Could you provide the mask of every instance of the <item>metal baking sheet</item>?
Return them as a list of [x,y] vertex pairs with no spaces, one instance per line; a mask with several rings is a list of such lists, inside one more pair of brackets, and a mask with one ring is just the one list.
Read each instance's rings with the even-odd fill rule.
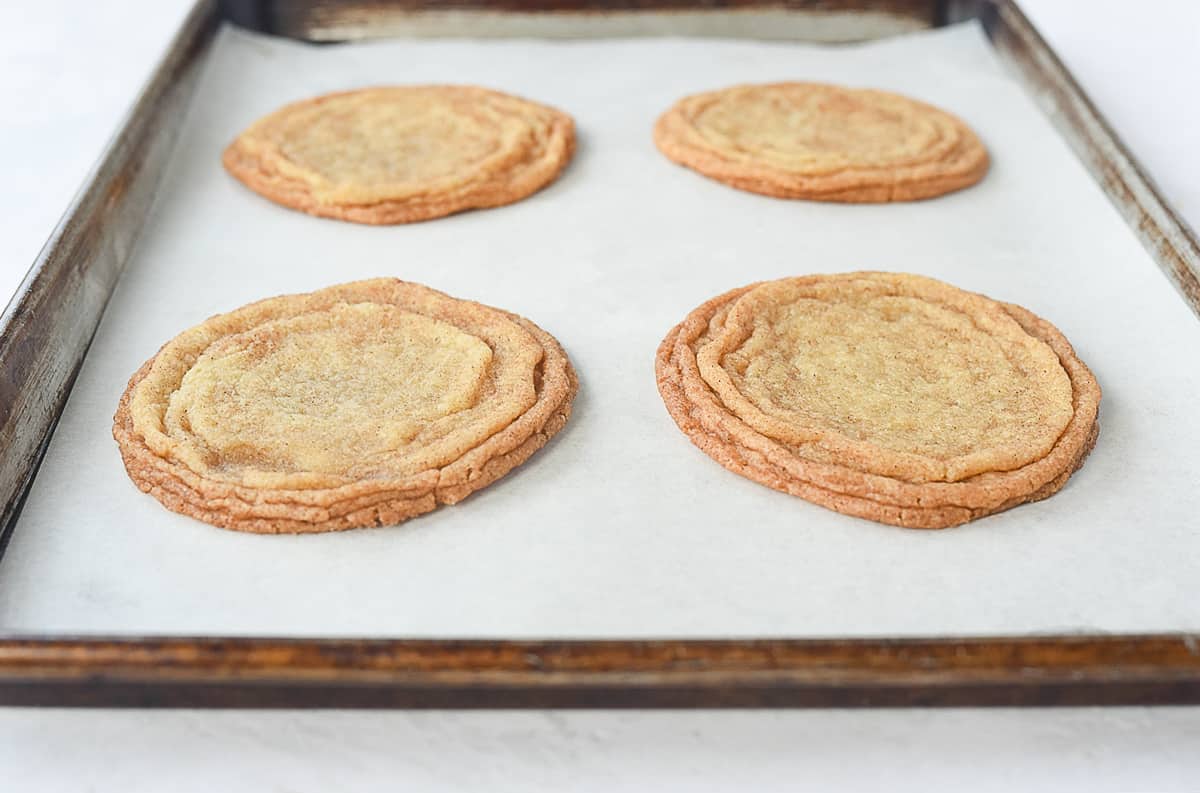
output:
[[[110,302],[0,566],[0,631],[51,633],[458,637],[819,637],[1191,631],[1200,629],[1199,496],[1193,482],[1200,427],[1200,323],[1024,89],[1001,65],[979,27],[972,23],[867,44],[832,48],[799,44],[661,39],[587,41],[405,40],[317,47],[226,28],[218,35],[153,212]],[[128,377],[163,341],[208,316],[266,296],[381,275],[397,276],[525,314],[561,339],[583,379],[574,417],[559,437],[517,472],[465,502],[396,527],[300,538],[229,533],[168,512],[128,482],[110,433],[112,411]],[[880,269],[922,273],[1028,307],[1059,325],[1096,373],[1105,391],[1097,450],[1063,492],[1051,499],[943,532],[907,531],[838,515],[734,476],[692,447],[667,416],[655,389],[652,354],[663,333],[702,300],[739,284],[795,274]],[[271,205],[230,179],[219,166],[220,149],[247,123],[285,102],[336,89],[391,82],[474,82],[528,96],[571,112],[580,128],[580,151],[559,182],[521,204],[415,225],[377,229],[316,219]],[[993,168],[981,185],[936,201],[853,207],[774,200],[729,189],[669,163],[653,147],[649,130],[657,114],[683,94],[733,83],[784,79],[818,80],[896,90],[961,114],[993,152]]]

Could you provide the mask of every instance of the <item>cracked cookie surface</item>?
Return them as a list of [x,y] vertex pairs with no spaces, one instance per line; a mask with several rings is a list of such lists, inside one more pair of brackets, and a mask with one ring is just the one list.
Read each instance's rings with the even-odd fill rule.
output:
[[574,153],[574,125],[570,115],[532,101],[475,86],[381,86],[330,94],[290,104],[254,122],[227,147],[222,158],[227,170],[246,185],[274,202],[315,215],[368,224],[396,224],[427,220],[470,209],[500,206],[523,199],[555,180]]
[[212,318],[172,339],[133,376],[116,413],[113,431],[132,481],[171,509],[223,527],[258,532],[323,531],[393,523],[461,499],[522,463],[566,423],[578,381],[558,341],[529,321],[506,312],[394,279],[376,279],[265,300]]
[[883,273],[851,273],[786,279],[736,289],[703,304],[672,330],[659,348],[656,366],[660,391],[670,414],[694,443],[727,468],[762,483],[846,513],[903,526],[934,528],[949,526],[1055,493],[1082,462],[1096,440],[1100,388],[1058,329],[1027,311],[920,276]]
[[658,148],[671,160],[733,187],[774,197],[860,203],[918,200],[937,196],[975,184],[985,175],[989,162],[987,151],[975,133],[960,119],[931,105],[891,93],[813,83],[792,83],[742,85],[684,97],[657,120],[653,135]]

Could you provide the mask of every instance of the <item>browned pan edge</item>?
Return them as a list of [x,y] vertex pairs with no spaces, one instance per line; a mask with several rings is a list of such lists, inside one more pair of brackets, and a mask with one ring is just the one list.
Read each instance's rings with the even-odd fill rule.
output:
[[50,237],[0,317],[0,555],[5,548],[23,502],[111,294],[145,220],[167,164],[219,19],[214,1],[201,0],[193,8],[151,78]]
[[494,36],[581,37],[673,34],[719,36],[739,35],[788,40],[856,41],[930,27],[943,20],[942,9],[947,5],[937,0],[453,0],[449,3],[436,0],[221,0],[222,11],[237,24],[272,35],[323,42],[394,36]]
[[1194,635],[878,640],[827,640],[513,641],[154,638],[15,638],[0,643],[0,703],[13,705],[187,707],[441,707],[468,708],[563,707],[567,708],[1049,706],[1200,703],[1200,639]]

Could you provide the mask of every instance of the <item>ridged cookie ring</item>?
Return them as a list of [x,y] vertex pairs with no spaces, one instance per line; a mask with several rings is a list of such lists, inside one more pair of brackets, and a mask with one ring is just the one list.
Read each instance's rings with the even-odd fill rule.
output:
[[116,411],[113,432],[131,480],[170,509],[224,528],[263,533],[319,532],[393,524],[460,500],[521,464],[566,424],[577,387],[575,372],[558,342],[544,330],[516,315],[395,279],[377,279],[264,300],[212,318],[169,341],[133,375]]
[[1100,388],[1091,372],[1058,329],[1024,309],[919,276],[871,272],[791,278],[739,288],[706,302],[670,331],[658,350],[656,368],[660,392],[670,415],[695,444],[728,469],[766,485],[844,513],[905,527],[944,528],[1054,494],[1082,463],[1096,441]]
[[657,147],[671,160],[738,189],[781,198],[857,203],[903,201],[931,198],[975,184],[985,175],[989,164],[988,152],[974,132],[960,119],[931,105],[888,92],[812,83],[796,82],[737,86],[683,98],[660,117],[653,131]]
[[253,123],[228,146],[222,159],[227,170],[251,189],[279,204],[314,215],[368,224],[397,224],[427,220],[471,209],[501,206],[521,200],[554,181],[573,155],[575,140],[573,119],[561,111],[524,99],[480,87],[447,85],[378,87],[330,94],[288,105]]

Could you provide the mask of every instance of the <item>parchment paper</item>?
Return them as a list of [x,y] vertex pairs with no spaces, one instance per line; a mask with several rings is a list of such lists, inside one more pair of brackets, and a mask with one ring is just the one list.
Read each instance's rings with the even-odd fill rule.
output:
[[[1200,629],[1200,500],[1196,492],[1200,325],[1021,87],[1004,73],[976,26],[964,26],[863,46],[833,48],[724,41],[419,41],[312,48],[226,29],[219,38],[157,207],[114,295],[0,568],[0,629],[20,631],[455,636],[893,635]],[[206,317],[263,297],[379,275],[397,276],[525,314],[561,339],[582,375],[582,391],[565,432],[517,472],[461,504],[396,527],[316,536],[253,536],[225,531],[170,513],[129,483],[110,433],[111,417],[128,376],[166,340]],[[942,533],[909,531],[842,516],[730,474],[693,447],[669,419],[655,390],[653,350],[669,328],[707,297],[753,280],[864,268],[918,272],[1026,306],[1060,326],[1105,388],[1099,442],[1089,461],[1059,496]],[[410,226],[371,228],[312,218],[274,206],[226,176],[218,163],[222,147],[249,122],[287,101],[363,84],[469,81],[528,96],[569,110],[579,123],[580,151],[560,182],[521,204]],[[739,82],[808,79],[897,90],[951,109],[981,133],[995,160],[980,186],[924,203],[857,207],[781,201],[735,191],[667,162],[653,147],[649,130],[657,114],[683,94]]]

